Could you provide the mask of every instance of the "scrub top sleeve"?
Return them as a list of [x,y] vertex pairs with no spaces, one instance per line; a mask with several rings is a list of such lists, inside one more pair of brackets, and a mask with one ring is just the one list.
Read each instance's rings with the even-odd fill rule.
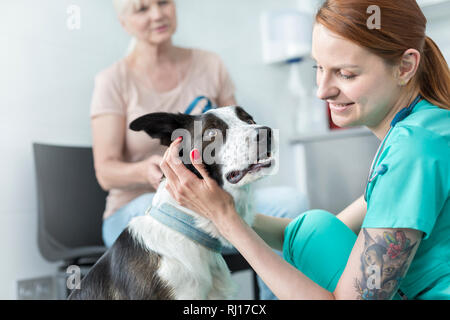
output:
[[433,133],[420,128],[398,127],[392,132],[389,144],[380,158],[378,165],[385,164],[388,169],[384,174],[376,177],[369,187],[367,210],[366,216],[362,228],[407,228],[414,229],[424,232],[424,239],[428,238],[434,226],[436,220],[443,207],[448,196],[449,178],[448,160],[450,155],[448,145],[442,137]]

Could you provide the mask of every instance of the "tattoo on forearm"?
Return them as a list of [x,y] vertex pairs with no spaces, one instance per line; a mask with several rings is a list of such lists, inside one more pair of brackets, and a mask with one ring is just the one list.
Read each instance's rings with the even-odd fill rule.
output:
[[404,231],[398,230],[391,232],[384,232],[383,237],[379,236],[374,240],[365,229],[363,229],[364,237],[364,250],[361,259],[361,266],[362,276],[355,279],[355,288],[358,294],[358,299],[369,300],[388,299],[392,297],[398,289],[399,285],[409,266],[409,258],[413,249],[417,242],[411,244],[411,240],[407,238]]

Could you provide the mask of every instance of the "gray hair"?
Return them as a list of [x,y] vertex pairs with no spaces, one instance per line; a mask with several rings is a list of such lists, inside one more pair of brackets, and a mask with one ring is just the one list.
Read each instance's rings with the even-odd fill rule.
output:
[[[119,18],[124,16],[129,11],[131,6],[135,7],[141,5],[141,0],[113,0],[113,5]],[[128,56],[133,51],[136,46],[137,42],[137,38],[136,37],[132,37],[130,41],[127,49],[124,56]]]
[[133,4],[134,8],[135,7],[142,4],[142,0],[113,0],[113,5],[116,11],[119,16],[123,16]]
[[[120,16],[124,15],[128,11],[130,7],[140,7],[142,4],[142,0],[113,0],[113,5],[118,15]],[[175,0],[172,0],[172,2],[175,2]]]

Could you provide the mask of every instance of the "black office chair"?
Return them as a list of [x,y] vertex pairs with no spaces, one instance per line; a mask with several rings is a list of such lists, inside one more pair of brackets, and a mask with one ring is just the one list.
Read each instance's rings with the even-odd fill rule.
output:
[[[64,271],[70,265],[77,265],[92,266],[95,262],[106,250],[102,238],[102,217],[105,207],[105,200],[107,193],[99,186],[95,174],[92,151],[92,147],[82,147],[62,146],[34,143],[33,146],[37,181],[38,203],[38,247],[43,257],[49,261],[64,261],[59,270]],[[236,250],[223,255],[231,272],[246,270],[251,268],[247,262]],[[254,297],[258,300],[259,294],[255,273],[253,271],[254,289]]]
[[102,216],[105,206],[105,198],[107,193],[101,189],[96,180],[93,162],[92,149],[88,147],[75,147],[61,146],[33,143],[38,197],[38,246],[43,257],[51,262],[62,261],[61,271],[70,265],[88,265],[94,263],[106,250],[101,237]]

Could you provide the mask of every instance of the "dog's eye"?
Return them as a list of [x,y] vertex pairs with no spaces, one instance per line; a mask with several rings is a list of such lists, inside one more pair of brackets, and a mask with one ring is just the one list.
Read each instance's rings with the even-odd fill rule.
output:
[[204,134],[204,136],[211,138],[216,137],[218,133],[218,129],[207,129]]

